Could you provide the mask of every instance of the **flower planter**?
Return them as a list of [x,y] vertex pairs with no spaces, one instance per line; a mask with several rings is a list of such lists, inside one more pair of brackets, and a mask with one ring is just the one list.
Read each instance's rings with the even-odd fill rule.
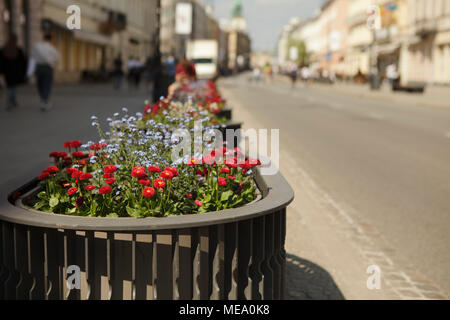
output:
[[[88,218],[44,213],[26,208],[22,201],[36,188],[37,178],[18,188],[12,189],[26,180],[20,180],[1,189],[0,212],[0,299],[171,299],[255,299],[283,299],[285,295],[285,240],[286,208],[293,199],[293,191],[282,175],[263,176],[258,172],[255,180],[262,195],[261,200],[240,208],[211,213],[175,217],[139,219],[129,218]],[[67,268],[72,265],[80,266],[81,273],[81,290],[69,290],[66,284]]]
[[220,118],[224,118],[228,120],[232,120],[232,108],[230,107],[225,107],[224,109],[220,110],[220,112],[216,115]]
[[241,135],[240,133],[234,136],[234,141],[228,141],[227,134],[226,136],[226,131],[230,129],[233,130],[238,130],[242,128],[242,122],[229,120],[229,121],[226,122],[225,127],[220,129],[220,132],[221,130],[223,136],[223,140],[228,142],[229,144],[233,142],[234,144],[234,146],[239,146],[241,141],[242,136]]

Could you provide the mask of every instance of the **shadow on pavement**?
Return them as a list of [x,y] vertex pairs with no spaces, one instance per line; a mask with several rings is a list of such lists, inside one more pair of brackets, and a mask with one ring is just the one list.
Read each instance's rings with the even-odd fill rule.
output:
[[286,298],[289,300],[345,300],[345,298],[337,286],[330,274],[326,270],[315,264],[309,261],[287,253],[286,273],[287,271],[287,294]]

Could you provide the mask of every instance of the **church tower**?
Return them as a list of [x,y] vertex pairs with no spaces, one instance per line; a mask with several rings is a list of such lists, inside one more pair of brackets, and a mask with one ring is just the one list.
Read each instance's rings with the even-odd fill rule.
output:
[[244,17],[243,16],[243,10],[242,1],[240,0],[234,0],[234,2],[231,14],[231,19],[230,23],[231,29],[242,32],[247,32],[247,23]]

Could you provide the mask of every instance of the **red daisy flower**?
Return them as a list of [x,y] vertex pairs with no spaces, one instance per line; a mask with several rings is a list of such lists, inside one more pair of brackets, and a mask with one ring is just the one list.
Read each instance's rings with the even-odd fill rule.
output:
[[81,173],[79,177],[81,181],[84,181],[89,180],[93,178],[93,175],[90,173]]
[[117,167],[114,165],[109,165],[105,167],[104,172],[107,174],[111,174],[117,171]]
[[174,176],[172,172],[170,171],[164,170],[166,171],[163,171],[160,175],[163,179],[168,180],[172,180]]
[[172,167],[167,167],[166,166],[165,171],[170,171],[173,175],[173,177],[178,177],[179,175],[179,174],[176,168]]
[[164,180],[160,179],[155,179],[154,183],[154,187],[158,189],[162,189],[164,188],[166,184]]
[[150,166],[148,169],[148,171],[153,173],[157,173],[161,172],[161,170],[159,166]]
[[226,186],[227,184],[227,180],[224,178],[220,177],[218,180],[218,185],[221,186]]
[[225,167],[221,169],[220,172],[221,173],[225,173],[226,174],[230,173],[230,169],[227,167]]
[[108,184],[112,184],[116,182],[116,179],[112,178],[108,178],[110,179],[107,179],[104,181]]
[[110,194],[112,192],[112,188],[109,186],[104,186],[99,189],[99,194],[103,195],[106,194]]
[[59,171],[59,169],[55,166],[50,166],[45,170],[48,171],[50,173],[55,173]]
[[151,198],[152,197],[155,195],[155,189],[151,187],[149,187],[145,188],[142,192],[143,196],[147,198]]
[[138,183],[144,186],[149,186],[151,182],[149,179],[142,179],[138,181]]
[[190,166],[195,166],[199,164],[200,164],[200,160],[196,158],[192,158],[188,160],[187,165]]
[[85,187],[86,192],[87,191],[91,191],[97,188],[95,185],[89,185]]
[[68,195],[70,196],[78,192],[78,189],[74,187],[73,187],[69,189],[68,188],[67,195]]
[[132,171],[131,176],[139,179],[146,178],[147,176],[146,171],[144,167],[136,167],[132,169]]

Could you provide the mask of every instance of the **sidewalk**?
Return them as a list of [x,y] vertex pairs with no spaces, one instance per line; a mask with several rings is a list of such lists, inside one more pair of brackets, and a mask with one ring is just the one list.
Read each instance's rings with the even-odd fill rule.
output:
[[91,116],[96,115],[104,127],[107,117],[112,117],[115,112],[121,112],[122,107],[128,107],[130,114],[143,111],[145,100],[152,96],[145,90],[127,89],[126,86],[119,91],[115,91],[111,84],[81,84],[83,85],[58,86],[54,87],[52,100],[54,108],[47,112],[40,111],[39,100],[36,88],[32,86],[23,86],[18,89],[18,99],[19,107],[9,111],[5,111],[5,91],[0,96],[0,141],[3,153],[0,163],[0,182],[6,182],[18,174],[37,167],[37,171],[50,164],[49,153],[53,151],[63,151],[64,142],[77,139],[84,143],[90,140],[98,141],[98,135],[95,128],[91,126]]
[[[369,84],[363,85],[352,83],[339,82],[331,85],[316,83],[308,85],[311,88],[316,88],[322,90],[330,90],[336,92],[359,97],[379,100],[389,102],[393,102],[401,104],[412,105],[426,107],[450,108],[450,87],[438,86],[427,86],[424,94],[417,93],[397,92],[393,92],[390,86],[386,83],[384,83],[379,91],[370,91]],[[289,81],[288,77],[277,76],[277,80],[288,83]],[[301,85],[299,82],[297,86]]]

